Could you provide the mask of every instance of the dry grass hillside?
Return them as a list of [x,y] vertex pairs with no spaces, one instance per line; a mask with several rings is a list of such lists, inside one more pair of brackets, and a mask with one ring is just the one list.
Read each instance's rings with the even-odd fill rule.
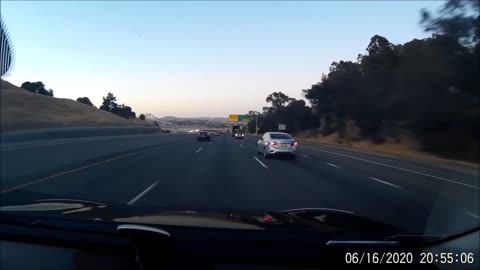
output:
[[387,137],[383,143],[375,144],[370,140],[358,138],[353,140],[348,140],[343,137],[339,136],[338,131],[327,136],[323,136],[317,133],[319,132],[304,131],[294,134],[296,138],[308,142],[345,146],[351,148],[372,151],[382,153],[398,155],[410,158],[433,160],[436,160],[458,165],[462,165],[475,168],[480,168],[478,163],[458,160],[444,158],[428,152],[421,151],[419,142],[414,138],[405,134],[396,138],[389,138]]
[[9,130],[63,127],[96,126],[113,126],[117,125],[121,126],[130,125],[154,125],[149,121],[142,121],[138,119],[132,120],[128,120],[115,115],[78,102],[70,99],[57,98],[31,93],[6,81],[1,80],[0,89],[0,97],[1,103],[0,110],[2,131]]

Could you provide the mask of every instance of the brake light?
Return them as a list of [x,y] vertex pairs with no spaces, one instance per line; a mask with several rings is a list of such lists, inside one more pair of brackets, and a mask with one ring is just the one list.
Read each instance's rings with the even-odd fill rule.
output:
[[290,145],[297,147],[298,146],[298,142],[294,142]]
[[263,221],[266,222],[276,222],[276,220],[270,215],[266,214],[263,218]]
[[271,145],[277,145],[277,142],[271,141],[268,143]]

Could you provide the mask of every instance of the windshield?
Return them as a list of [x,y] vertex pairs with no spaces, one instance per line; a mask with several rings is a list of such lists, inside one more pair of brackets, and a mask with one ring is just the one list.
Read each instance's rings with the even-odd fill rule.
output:
[[[326,223],[326,215],[315,216],[315,209],[333,209],[395,227],[405,233],[432,235],[452,235],[479,226],[480,189],[479,170],[480,107],[478,1],[437,1],[173,1],[1,1],[1,173],[0,184],[1,210],[23,215],[54,215],[62,218],[161,223],[195,226],[233,225],[218,214],[242,213],[246,216],[297,209],[306,209],[291,220]],[[236,223],[261,222],[265,220],[236,218]],[[266,222],[281,223],[278,218],[265,216]],[[168,213],[170,218],[153,218]],[[349,218],[337,217],[338,223]],[[206,210],[210,216],[199,217]]]

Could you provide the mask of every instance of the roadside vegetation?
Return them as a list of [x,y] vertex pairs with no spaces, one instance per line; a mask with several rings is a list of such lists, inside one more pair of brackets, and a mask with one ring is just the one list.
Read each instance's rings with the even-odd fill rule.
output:
[[78,97],[76,101],[90,106],[95,107],[93,103],[92,103],[88,97]]
[[[418,150],[429,152],[441,156],[478,162],[479,158],[480,114],[479,45],[480,32],[479,1],[448,0],[439,13],[433,14],[425,9],[421,11],[420,25],[425,31],[433,33],[431,37],[424,39],[415,39],[403,44],[393,44],[385,37],[375,34],[369,41],[364,54],[359,54],[356,61],[336,61],[331,64],[328,74],[323,74],[319,82],[301,91],[308,102],[291,98],[279,91],[269,95],[266,100],[270,105],[263,108],[262,112],[248,112],[254,117],[258,116],[259,133],[276,130],[279,123],[286,124],[288,131],[307,137],[324,138],[333,138],[340,143],[349,143],[366,140],[378,145],[390,142],[401,143],[402,139],[409,138]],[[255,121],[251,121],[248,126],[250,132],[255,132]]]

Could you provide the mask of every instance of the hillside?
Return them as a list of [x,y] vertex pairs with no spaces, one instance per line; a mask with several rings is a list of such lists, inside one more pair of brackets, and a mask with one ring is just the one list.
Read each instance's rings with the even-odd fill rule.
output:
[[176,127],[182,129],[188,129],[192,128],[196,129],[201,128],[199,129],[208,128],[224,128],[229,126],[228,118],[212,117],[185,117],[166,116],[157,119],[160,121],[167,121],[172,123]]
[[204,122],[223,123],[228,123],[228,119],[227,117],[223,118],[219,117],[181,117],[169,116],[166,116],[159,118],[159,120],[164,121],[183,122],[192,122],[199,121]]
[[137,119],[133,120],[128,120],[115,115],[78,102],[73,100],[61,98],[57,98],[31,93],[6,81],[1,80],[0,85],[0,97],[1,103],[0,108],[1,122],[1,131],[10,130],[60,127],[91,126],[115,126],[138,125],[152,125],[152,122]]

